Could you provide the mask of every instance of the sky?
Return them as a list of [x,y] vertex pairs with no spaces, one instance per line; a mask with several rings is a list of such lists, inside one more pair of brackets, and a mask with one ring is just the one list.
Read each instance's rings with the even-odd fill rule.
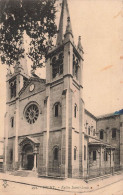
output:
[[[100,115],[114,112],[118,110],[123,109],[123,1],[121,0],[68,0],[68,4],[69,8],[73,32],[75,44],[77,44],[78,36],[81,36],[83,49],[84,49],[83,76],[83,95],[86,109],[96,116]],[[6,81],[5,83],[6,75],[6,66],[0,64],[0,79],[1,77],[0,86],[0,110],[1,108],[0,117],[0,137],[4,136],[3,135],[4,125],[4,115],[6,111],[5,103],[6,101]],[[45,77],[45,70],[41,71],[41,76]],[[59,14],[61,12],[58,12],[57,19],[58,24]],[[59,4],[62,0],[59,0],[58,7],[59,9]],[[28,62],[30,66],[30,61],[28,61]]]

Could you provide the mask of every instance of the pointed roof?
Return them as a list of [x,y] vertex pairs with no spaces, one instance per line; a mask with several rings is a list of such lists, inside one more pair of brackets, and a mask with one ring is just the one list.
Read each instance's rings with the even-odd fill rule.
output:
[[27,61],[25,55],[23,56],[25,57],[20,59],[20,63],[22,67],[24,74],[28,75]]
[[68,6],[67,0],[63,0],[62,2],[61,17],[60,15],[59,29],[57,38],[56,45],[58,45],[62,44],[63,38],[64,40],[64,35],[66,32],[66,28],[68,25],[68,17],[69,19],[69,30],[72,34],[72,29],[70,20],[70,16]]
[[81,42],[81,35],[80,37],[79,35],[77,48],[78,50],[83,52],[83,48]]
[[70,33],[71,33],[73,37],[72,31],[71,22],[70,21],[70,17],[67,18],[67,23],[66,30],[65,34]]
[[[28,72],[27,63],[25,52],[24,53],[24,57],[19,59],[19,62],[17,62],[14,68],[15,69],[14,72],[16,73],[21,72],[26,76],[28,76]],[[24,49],[25,47],[24,43],[24,39],[22,37],[20,48]]]

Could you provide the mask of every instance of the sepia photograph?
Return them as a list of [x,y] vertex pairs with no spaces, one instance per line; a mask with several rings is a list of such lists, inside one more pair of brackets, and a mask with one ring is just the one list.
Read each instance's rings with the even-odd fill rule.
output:
[[123,0],[0,0],[0,110],[0,195],[20,195],[24,194],[37,195],[103,195],[123,195],[123,85]]

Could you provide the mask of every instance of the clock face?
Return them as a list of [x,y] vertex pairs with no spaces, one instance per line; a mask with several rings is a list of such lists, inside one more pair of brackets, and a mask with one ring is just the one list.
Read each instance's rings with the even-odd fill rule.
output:
[[33,91],[35,86],[34,85],[33,83],[31,86],[30,84],[30,91]]

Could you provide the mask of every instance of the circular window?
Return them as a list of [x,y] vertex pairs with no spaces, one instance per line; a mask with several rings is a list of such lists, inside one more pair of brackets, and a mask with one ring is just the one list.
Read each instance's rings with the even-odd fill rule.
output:
[[31,105],[27,108],[27,109],[25,113],[25,115],[27,122],[31,124],[35,123],[35,122],[37,119],[39,114],[39,110],[37,106],[38,105],[33,104]]

